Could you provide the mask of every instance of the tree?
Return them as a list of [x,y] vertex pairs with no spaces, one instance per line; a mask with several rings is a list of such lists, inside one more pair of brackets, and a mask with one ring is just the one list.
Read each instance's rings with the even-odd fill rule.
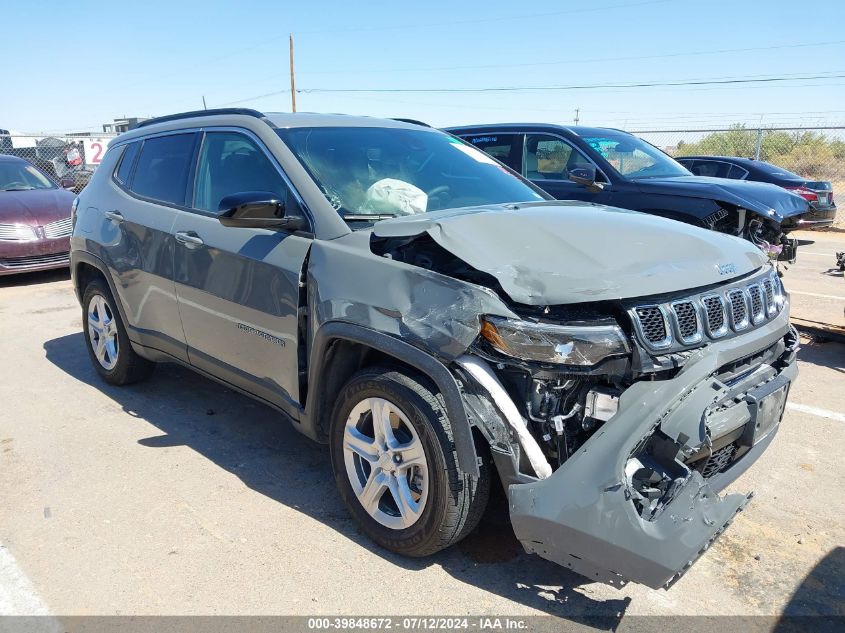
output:
[[[819,132],[800,130],[791,131],[773,130],[763,130],[763,135],[759,158],[794,172],[802,176],[818,179],[839,181],[845,177],[845,140],[831,139]],[[677,147],[677,156],[702,155],[717,155],[755,158],[759,132],[755,129],[748,129],[745,125],[737,124],[728,130],[709,133],[697,142],[678,142]]]

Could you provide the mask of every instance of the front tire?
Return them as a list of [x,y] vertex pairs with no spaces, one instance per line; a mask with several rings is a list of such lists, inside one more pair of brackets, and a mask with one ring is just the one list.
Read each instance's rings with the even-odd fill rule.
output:
[[96,371],[106,382],[116,385],[126,385],[148,378],[155,364],[143,358],[134,351],[110,290],[102,279],[94,279],[87,285],[83,294],[83,331],[89,356]]
[[388,367],[366,368],[354,375],[342,390],[334,410],[330,434],[331,459],[337,487],[347,508],[366,534],[385,549],[404,555],[418,557],[430,555],[455,543],[475,528],[486,507],[490,488],[489,462],[484,460],[478,480],[462,471],[458,465],[451,428],[442,397],[424,377]]

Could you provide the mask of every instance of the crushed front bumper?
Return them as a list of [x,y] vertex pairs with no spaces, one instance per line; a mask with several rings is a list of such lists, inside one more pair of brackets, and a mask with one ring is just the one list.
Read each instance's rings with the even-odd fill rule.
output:
[[753,392],[741,394],[714,377],[725,366],[787,340],[772,379],[785,390],[798,374],[794,356],[798,340],[788,323],[788,309],[769,323],[745,335],[707,346],[688,359],[682,371],[670,380],[637,382],[622,394],[617,414],[547,479],[509,486],[510,511],[514,530],[525,549],[595,580],[619,586],[631,580],[655,588],[666,587],[680,577],[726,528],[752,495],[732,494],[721,497],[716,493],[743,472],[765,449],[776,433],[782,412],[782,404],[762,436],[753,438],[753,446],[739,459],[709,481],[680,461],[673,464],[676,472],[671,494],[659,511],[647,517],[634,503],[638,493],[632,485],[630,460],[643,449],[645,441],[658,435],[689,456],[712,441],[710,424],[715,409],[730,397],[736,401],[730,416],[747,415],[747,424],[755,424],[755,412],[748,409],[758,404]]

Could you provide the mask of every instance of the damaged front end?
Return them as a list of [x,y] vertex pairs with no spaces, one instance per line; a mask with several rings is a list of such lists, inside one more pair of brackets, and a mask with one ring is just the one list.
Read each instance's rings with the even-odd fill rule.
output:
[[[526,327],[519,331],[511,321],[499,318],[484,319],[478,343],[455,363],[469,416],[490,440],[496,465],[508,490],[513,528],[525,549],[593,579],[620,587],[630,580],[656,588],[669,586],[709,547],[750,499],[751,494],[716,494],[746,469],[770,444],[780,421],[791,381],[796,377],[797,334],[789,326],[785,299],[771,272],[714,291],[708,290],[684,299],[663,298],[652,304],[623,304],[613,326],[609,317],[566,309],[568,327],[550,325],[563,315],[550,308],[522,314]],[[732,299],[742,297],[744,314]]]
[[599,212],[575,203],[531,204],[469,209],[387,221],[375,227],[369,248],[395,266],[425,272],[424,284],[441,276],[486,300],[472,317],[446,301],[435,322],[448,328],[453,311],[465,314],[460,342],[439,348],[459,387],[467,419],[487,439],[499,475],[509,495],[513,528],[524,548],[595,580],[620,585],[632,580],[653,587],[666,587],[684,572],[743,508],[751,495],[718,496],[718,492],[754,462],[774,437],[796,369],[797,334],[789,326],[787,297],[773,266],[750,244],[663,219],[610,209]]
[[763,214],[748,210],[739,206],[733,206],[723,203],[723,207],[703,218],[702,223],[711,230],[743,238],[753,243],[772,261],[783,261],[792,263],[796,260],[798,244],[796,239],[788,236],[785,230],[791,220],[785,219],[773,210],[769,213]]

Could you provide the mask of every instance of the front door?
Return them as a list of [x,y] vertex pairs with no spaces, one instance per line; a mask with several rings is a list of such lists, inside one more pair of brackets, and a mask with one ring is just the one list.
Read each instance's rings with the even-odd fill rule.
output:
[[298,206],[279,167],[256,138],[243,131],[207,131],[204,136],[198,158],[192,210],[180,212],[173,228],[176,245],[175,269],[176,293],[190,361],[195,366],[288,410],[300,402],[298,352],[300,274],[311,242],[310,238],[280,230],[224,227],[216,218],[221,200],[226,196],[241,192],[260,191],[287,202],[287,213],[295,213]]
[[[608,183],[604,181],[605,189],[596,193],[568,179],[570,170],[581,167],[595,166],[592,162],[579,150],[560,138],[549,134],[526,134],[525,141],[523,175],[557,199],[564,200],[578,200],[602,204],[609,204],[612,196]],[[604,180],[603,175],[597,169],[597,178]]]

